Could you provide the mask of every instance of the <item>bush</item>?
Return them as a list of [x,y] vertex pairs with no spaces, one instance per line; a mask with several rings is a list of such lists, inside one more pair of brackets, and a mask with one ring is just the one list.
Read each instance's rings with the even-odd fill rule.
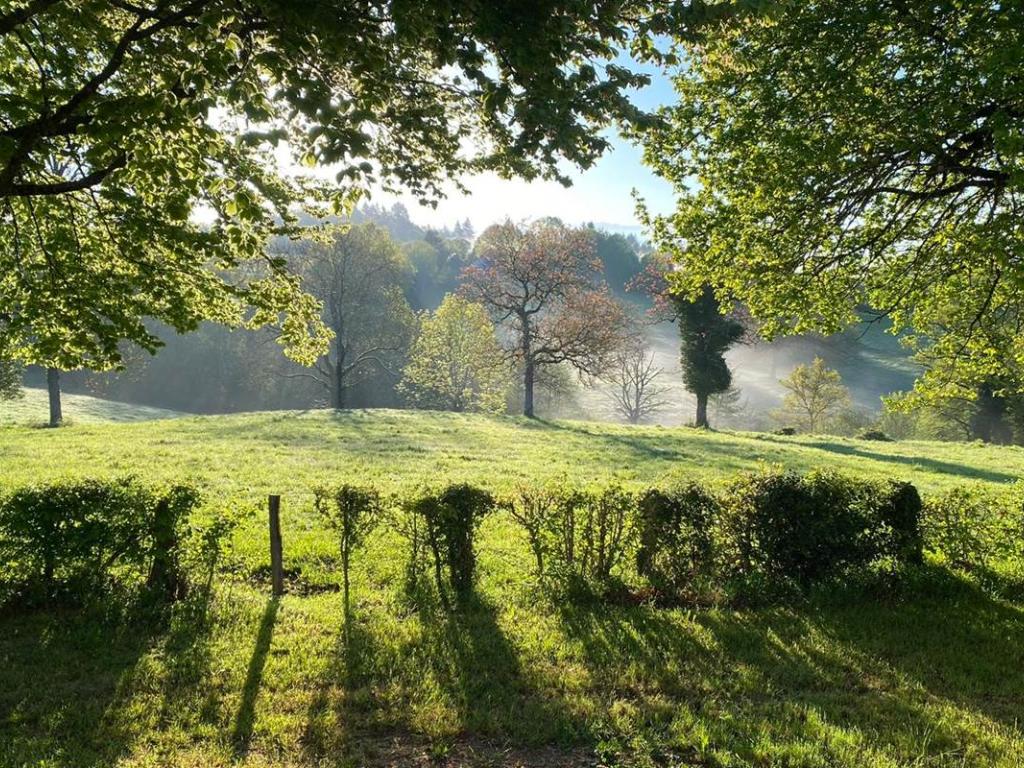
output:
[[422,519],[426,543],[433,557],[436,581],[440,596],[444,599],[446,582],[442,572],[447,571],[447,585],[460,600],[471,595],[476,562],[474,547],[475,532],[480,522],[494,507],[494,500],[490,492],[465,484],[451,485],[439,493],[426,493],[410,501],[409,509]]
[[363,488],[345,484],[335,488],[320,487],[314,490],[314,504],[316,509],[338,534],[343,574],[343,598],[345,615],[348,616],[350,609],[349,593],[350,589],[350,562],[354,550],[360,547],[379,521],[382,509],[380,495],[375,489]]
[[922,527],[926,547],[954,567],[967,571],[989,568],[1001,561],[1024,559],[1024,515],[1019,490],[998,492],[976,487],[962,487],[929,499],[925,506]]
[[694,600],[711,586],[715,576],[715,547],[714,533],[718,523],[719,511],[719,500],[701,485],[692,484],[666,491],[654,489],[645,492],[638,498],[639,526],[639,547],[637,553],[637,571],[648,580],[661,599],[676,602]]
[[857,434],[857,439],[869,441],[893,442],[893,438],[889,437],[885,432],[877,429],[868,429]]
[[173,599],[183,597],[187,586],[180,562],[185,535],[182,527],[190,511],[199,503],[199,491],[189,486],[175,486],[160,492],[143,486],[131,477],[113,480],[79,480],[21,487],[0,498],[0,582],[3,602],[16,600],[33,605],[63,598],[79,601],[116,584],[127,588],[144,586],[158,597]]
[[585,490],[523,487],[501,503],[525,530],[533,556],[538,577],[549,575],[557,579],[573,579],[597,583],[608,581],[613,570],[625,559],[633,537],[635,496],[618,485]]
[[920,500],[914,487],[903,484],[879,484],[854,480],[834,473],[813,473],[803,477],[793,473],[769,472],[745,477],[732,485],[723,503],[723,526],[729,567],[735,575],[794,584],[804,589],[842,573],[888,557],[903,563],[919,561],[921,536],[919,526]]

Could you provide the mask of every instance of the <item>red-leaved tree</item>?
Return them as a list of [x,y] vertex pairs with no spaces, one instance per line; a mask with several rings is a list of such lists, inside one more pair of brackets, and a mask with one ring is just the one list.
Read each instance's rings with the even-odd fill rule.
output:
[[524,391],[523,414],[534,417],[534,385],[538,368],[567,363],[582,375],[597,376],[608,367],[625,334],[626,318],[621,305],[611,296],[604,283],[601,263],[595,256],[592,234],[583,229],[571,228],[551,219],[519,227],[510,221],[488,228],[477,241],[475,261],[464,270],[462,293],[487,307],[494,320],[509,331],[507,353],[522,366]]

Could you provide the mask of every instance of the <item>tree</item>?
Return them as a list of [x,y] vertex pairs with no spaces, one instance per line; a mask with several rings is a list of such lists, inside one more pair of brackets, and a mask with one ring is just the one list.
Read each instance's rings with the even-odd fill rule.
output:
[[489,228],[481,235],[476,248],[477,260],[463,272],[463,292],[465,296],[484,305],[497,323],[503,324],[509,332],[509,355],[523,367],[523,414],[534,417],[534,385],[539,368],[568,364],[582,375],[598,376],[606,369],[622,339],[625,321],[624,312],[602,283],[600,262],[594,258],[592,238],[586,230],[570,228],[556,221],[546,220],[522,228],[509,221]]
[[747,404],[743,397],[742,391],[735,385],[731,385],[728,389],[711,395],[708,401],[709,411],[716,423],[726,422],[734,428],[746,412]]
[[787,378],[780,382],[789,393],[785,396],[779,418],[786,420],[795,420],[801,429],[810,433],[816,433],[824,429],[829,418],[837,414],[850,403],[849,391],[842,383],[842,378],[838,372],[827,367],[821,358],[815,357],[813,363],[798,365]]
[[812,3],[774,4],[767,17],[732,15],[685,42],[688,65],[675,77],[679,100],[645,136],[646,161],[675,186],[680,199],[674,214],[650,219],[658,244],[674,253],[692,290],[709,281],[720,295],[739,298],[762,323],[766,335],[813,330],[831,333],[856,320],[855,308],[864,304],[894,319],[894,333],[913,331],[911,343],[945,365],[930,365],[918,385],[918,396],[973,396],[987,379],[1001,379],[1008,393],[1024,391],[1024,232],[1019,224],[1024,195],[1024,142],[1024,81],[1018,75],[1024,44],[1024,5],[988,2],[918,3],[895,0],[860,3],[826,0]]
[[595,251],[602,264],[605,277],[611,289],[617,293],[625,293],[629,284],[641,273],[642,266],[638,250],[639,245],[635,238],[609,232],[599,229],[593,225],[588,225],[595,238]]
[[415,406],[460,412],[467,411],[500,412],[504,410],[509,368],[491,321],[485,309],[458,296],[448,295],[438,309],[423,319],[418,337],[413,345],[399,388]]
[[23,396],[22,385],[22,366],[16,362],[0,357],[0,401],[17,399]]
[[[170,0],[134,2],[31,0],[0,9],[0,92],[4,93],[0,143],[0,320],[10,325],[17,354],[30,362],[63,369],[117,366],[123,339],[152,350],[160,344],[145,321],[152,317],[180,331],[192,331],[202,318],[237,325],[281,324],[280,339],[295,358],[309,363],[328,343],[316,309],[280,260],[265,256],[270,236],[300,234],[298,205],[317,215],[344,212],[370,183],[433,199],[446,179],[477,171],[561,178],[560,160],[587,167],[609,146],[602,127],[612,120],[640,121],[624,92],[647,80],[610,61],[655,22],[648,4],[553,0],[535,6],[517,3],[270,0]],[[280,167],[274,152],[288,148],[295,168],[320,164],[336,170],[336,184]]]
[[686,389],[697,397],[695,427],[709,428],[708,411],[708,398],[714,394],[727,391],[732,383],[732,375],[724,356],[728,349],[742,339],[745,333],[744,325],[732,316],[723,314],[718,300],[711,288],[705,286],[695,300],[684,294],[674,294],[671,301],[679,327],[681,343],[681,359],[683,382]]
[[625,344],[615,357],[615,361],[608,378],[613,387],[610,395],[616,410],[632,424],[637,424],[646,417],[664,408],[668,403],[666,396],[668,389],[658,383],[664,372],[662,368],[656,366],[656,359],[643,341],[638,340]]
[[374,224],[360,224],[347,229],[331,231],[325,243],[308,243],[297,259],[303,287],[323,303],[323,321],[333,334],[329,351],[315,361],[312,371],[296,373],[289,376],[313,379],[330,394],[331,405],[338,409],[346,407],[346,392],[358,380],[374,369],[384,371],[396,377],[412,339],[414,318],[402,291],[402,282],[408,273],[408,265],[401,251],[385,230]]

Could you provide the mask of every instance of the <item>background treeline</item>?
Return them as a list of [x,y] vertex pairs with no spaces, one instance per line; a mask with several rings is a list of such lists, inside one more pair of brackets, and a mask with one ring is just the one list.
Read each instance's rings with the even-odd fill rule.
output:
[[[59,374],[64,391],[194,413],[315,408],[417,407],[518,413],[524,411],[524,360],[511,358],[516,323],[497,323],[493,342],[485,328],[472,328],[473,308],[449,306],[435,316],[447,297],[475,292],[466,279],[485,266],[478,235],[467,220],[445,229],[426,229],[412,222],[406,209],[400,203],[391,207],[365,206],[354,211],[351,230],[335,239],[276,240],[270,249],[301,277],[303,287],[323,303],[323,320],[336,336],[332,351],[307,368],[286,358],[274,330],[233,330],[209,322],[187,335],[153,324],[152,329],[165,344],[156,355],[123,344],[124,370],[117,372],[70,371]],[[994,380],[969,397],[921,401],[912,410],[901,409],[899,392],[909,389],[921,371],[882,319],[863,309],[863,326],[830,336],[799,336],[765,343],[740,308],[722,322],[717,301],[683,302],[665,297],[664,262],[636,237],[588,226],[581,231],[593,260],[593,286],[605,287],[631,326],[632,341],[594,355],[604,342],[592,338],[590,353],[551,365],[552,355],[538,361],[529,411],[542,416],[641,421],[763,431],[775,430],[896,439],[979,440],[999,443],[1024,442],[1024,398],[1004,396]],[[456,333],[465,357],[474,361],[460,372],[473,379],[472,389],[485,379],[488,391],[470,396],[437,392],[436,371],[448,368],[445,349],[454,345]],[[0,366],[0,397],[16,395],[22,371],[4,362]],[[832,393],[808,411],[804,394],[820,385]],[[725,332],[710,357],[694,340]],[[46,371],[29,368],[24,379],[30,386],[46,386]],[[580,319],[607,307],[600,301],[575,312]],[[803,392],[791,386],[803,376]],[[574,270],[591,270],[585,259]],[[564,286],[578,293],[588,285]],[[649,275],[660,274],[652,288]]]
[[[127,349],[123,372],[66,371],[60,374],[63,390],[195,413],[217,413],[333,406],[331,387],[313,378],[307,369],[288,360],[282,352],[273,331],[232,330],[206,322],[193,333],[182,335],[154,323],[154,330],[165,344],[155,356],[138,349]],[[382,322],[391,322],[398,311],[420,312],[436,310],[445,296],[458,290],[461,272],[473,262],[474,231],[468,220],[444,229],[422,228],[411,221],[404,205],[396,204],[389,208],[370,205],[358,208],[352,218],[356,230],[364,230],[366,264],[358,265],[364,280],[368,271],[375,285],[353,287],[346,333],[357,347],[377,347],[376,340],[356,337],[375,336]],[[591,227],[596,255],[600,260],[611,293],[626,301],[643,302],[643,296],[627,287],[642,269],[646,248],[635,236],[613,233]],[[352,371],[345,386],[345,406],[361,408],[402,406],[406,402],[397,390],[404,361],[394,353],[387,361],[378,357]],[[328,299],[329,287],[301,262],[313,260],[308,244],[281,240],[274,243],[271,250],[288,258],[302,272],[306,287],[320,300]],[[551,383],[547,403],[573,385],[559,372]],[[27,370],[25,381],[29,386],[45,387],[45,371],[35,368]],[[401,294],[405,307],[396,309],[395,294]]]

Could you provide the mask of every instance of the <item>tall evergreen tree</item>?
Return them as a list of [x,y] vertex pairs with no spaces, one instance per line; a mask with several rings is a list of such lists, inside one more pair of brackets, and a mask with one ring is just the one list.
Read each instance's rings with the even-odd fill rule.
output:
[[711,395],[728,390],[732,382],[732,375],[724,356],[728,349],[740,341],[744,334],[744,325],[731,316],[722,313],[720,304],[713,290],[706,285],[696,299],[691,299],[682,294],[673,295],[672,301],[679,327],[681,342],[681,361],[684,385],[697,399],[695,426],[709,428],[708,413],[708,400]]

